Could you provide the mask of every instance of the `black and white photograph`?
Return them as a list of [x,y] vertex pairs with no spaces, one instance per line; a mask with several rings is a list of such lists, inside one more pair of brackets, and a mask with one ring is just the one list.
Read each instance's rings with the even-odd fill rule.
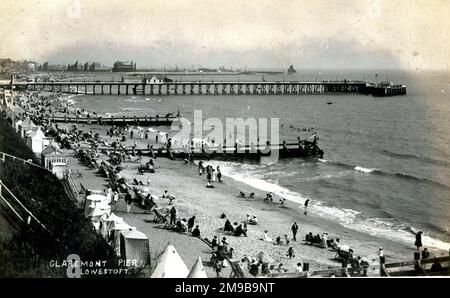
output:
[[[229,0],[2,0],[0,26],[0,277],[11,279],[139,279],[172,278],[171,293],[207,295],[213,293],[270,293],[282,279],[374,279],[450,277],[450,62],[450,1],[441,0],[251,0],[247,1]],[[206,278],[222,282],[213,287],[207,284]]]

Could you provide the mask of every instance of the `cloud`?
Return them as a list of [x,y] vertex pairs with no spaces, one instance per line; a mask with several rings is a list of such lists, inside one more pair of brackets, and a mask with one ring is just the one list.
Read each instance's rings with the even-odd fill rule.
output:
[[282,67],[291,64],[321,67],[325,65],[347,68],[381,66],[393,66],[406,69],[424,68],[433,69],[449,69],[450,53],[450,19],[446,13],[450,7],[450,2],[437,0],[432,2],[414,1],[363,0],[359,1],[344,0],[328,1],[252,0],[248,1],[226,0],[147,1],[135,0],[125,2],[117,0],[63,0],[59,1],[43,0],[4,0],[5,17],[0,19],[0,33],[3,38],[0,55],[17,59],[30,58],[41,61],[54,59],[66,63],[86,57],[106,63],[119,59],[132,59],[143,65],[203,64],[212,66],[226,64],[254,67],[268,65]]

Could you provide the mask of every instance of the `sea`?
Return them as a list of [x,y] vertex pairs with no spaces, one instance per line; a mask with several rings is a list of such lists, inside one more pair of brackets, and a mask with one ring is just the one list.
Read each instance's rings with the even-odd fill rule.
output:
[[[364,80],[373,82],[388,81],[407,85],[407,95],[390,97],[375,97],[363,95],[297,95],[215,96],[102,95],[78,95],[73,97],[76,107],[108,115],[161,115],[178,111],[192,123],[195,110],[201,110],[203,119],[214,117],[224,121],[228,118],[278,118],[280,140],[296,141],[298,136],[305,139],[314,130],[319,138],[318,144],[325,153],[322,159],[282,159],[274,163],[252,163],[220,162],[222,173],[227,177],[259,189],[261,193],[270,192],[303,205],[305,199],[310,199],[308,210],[350,229],[414,246],[415,233],[422,230],[424,246],[449,251],[450,247],[450,133],[450,73],[445,72],[382,70],[298,70],[297,74],[209,75],[168,75],[172,80],[217,81],[247,81],[264,79],[268,81],[319,80]],[[95,79],[120,80],[123,74],[106,74]]]

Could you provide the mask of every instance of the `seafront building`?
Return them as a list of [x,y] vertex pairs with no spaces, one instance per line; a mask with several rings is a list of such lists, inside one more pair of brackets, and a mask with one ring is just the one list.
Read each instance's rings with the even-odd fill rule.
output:
[[114,64],[112,71],[115,72],[132,72],[136,71],[136,63],[133,63],[133,61],[130,62],[126,61],[127,62],[121,61],[116,61]]

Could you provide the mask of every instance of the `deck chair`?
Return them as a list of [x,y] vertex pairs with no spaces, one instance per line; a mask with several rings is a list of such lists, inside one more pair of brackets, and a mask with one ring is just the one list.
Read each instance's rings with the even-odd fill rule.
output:
[[163,213],[156,209],[151,210],[155,213],[155,216],[153,220],[156,223],[167,223],[168,221],[167,217],[169,216],[169,213]]

